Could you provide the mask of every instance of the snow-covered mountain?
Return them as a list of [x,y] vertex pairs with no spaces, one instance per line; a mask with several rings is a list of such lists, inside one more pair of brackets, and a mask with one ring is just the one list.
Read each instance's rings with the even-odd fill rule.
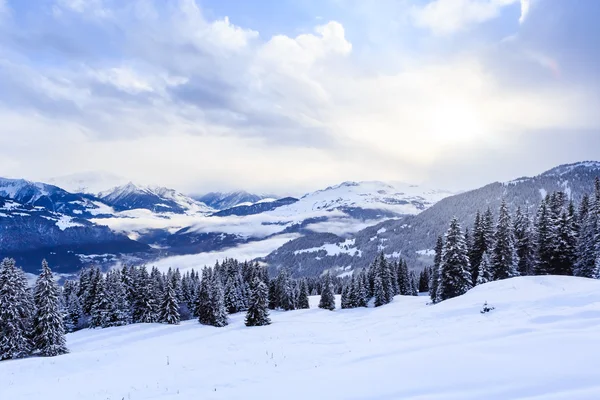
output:
[[431,253],[426,251],[434,247],[436,238],[445,232],[452,217],[457,216],[463,227],[472,226],[476,211],[484,211],[489,207],[495,214],[504,198],[512,208],[520,206],[533,213],[544,196],[555,191],[563,191],[577,203],[585,193],[593,193],[595,177],[600,176],[600,163],[590,161],[559,166],[534,177],[525,177],[502,183],[498,182],[490,184],[478,189],[443,198],[438,202],[417,215],[411,215],[371,225],[351,235],[331,235],[335,231],[329,230],[329,234],[304,232],[304,236],[285,244],[263,259],[274,268],[286,267],[294,272],[308,275],[319,274],[324,270],[332,268],[363,267],[372,261],[378,252],[383,251],[389,256],[403,256],[412,267],[427,265],[432,261]]
[[128,184],[113,188],[108,191],[99,193],[98,196],[103,202],[109,205],[118,211],[138,209],[146,209],[158,213],[210,213],[215,210],[201,202],[184,195],[172,189],[161,187],[149,187],[139,186],[129,182]]
[[225,193],[221,192],[212,192],[199,196],[194,196],[193,198],[217,210],[223,210],[242,205],[251,205],[265,199],[275,199],[278,197],[271,195],[267,195],[255,194],[244,191],[234,191]]

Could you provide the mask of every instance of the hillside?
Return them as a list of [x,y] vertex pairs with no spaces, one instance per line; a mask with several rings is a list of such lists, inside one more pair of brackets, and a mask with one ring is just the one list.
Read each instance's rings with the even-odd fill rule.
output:
[[[346,266],[361,267],[368,265],[379,251],[383,251],[389,256],[402,256],[415,268],[430,264],[432,258],[423,255],[429,249],[433,249],[437,237],[445,232],[452,217],[456,216],[463,226],[472,226],[477,210],[485,211],[489,206],[495,214],[504,198],[512,209],[521,206],[533,215],[542,198],[548,193],[564,191],[578,204],[583,194],[592,192],[595,178],[600,175],[600,162],[583,162],[574,164],[559,166],[534,177],[525,177],[503,183],[496,182],[478,189],[443,198],[438,202],[417,215],[409,215],[398,219],[388,220],[366,228],[348,237],[329,237],[326,242],[316,234],[308,234],[289,243],[276,250],[264,259],[272,268],[287,267],[297,274],[300,266],[303,274],[317,274],[326,269]],[[346,250],[341,253],[337,250],[331,254],[316,251],[326,244]]]
[[[537,399],[598,399],[600,395],[597,339],[600,332],[600,282],[581,278],[548,276],[514,278],[477,287],[463,296],[432,306],[426,305],[427,297],[396,297],[392,303],[380,308],[327,311],[316,309],[272,313],[273,325],[251,329],[243,326],[243,315],[234,315],[226,328],[212,328],[190,321],[178,326],[143,324],[99,330],[84,330],[67,336],[71,354],[49,359],[37,358],[0,362],[0,390],[3,398],[14,400],[37,399],[57,400],[154,399],[160,400],[277,398],[302,399],[323,397],[345,399]],[[487,314],[479,313],[485,300],[496,309]],[[313,297],[310,305],[314,307],[319,298]]]

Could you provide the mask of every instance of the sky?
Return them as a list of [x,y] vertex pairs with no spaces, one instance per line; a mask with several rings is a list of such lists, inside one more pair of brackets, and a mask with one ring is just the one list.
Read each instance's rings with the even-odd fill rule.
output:
[[450,190],[465,190],[493,182],[534,175],[563,163],[600,159],[600,2],[584,0],[256,0],[0,0],[0,176],[37,180],[100,171],[140,183],[168,186],[188,193],[242,189],[267,193],[299,194],[348,180],[402,181]]

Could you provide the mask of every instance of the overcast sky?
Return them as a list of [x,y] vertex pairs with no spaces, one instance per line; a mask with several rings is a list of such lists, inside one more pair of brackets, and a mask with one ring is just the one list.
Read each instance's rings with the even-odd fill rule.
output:
[[0,175],[38,180],[87,171],[106,171],[145,184],[158,184],[189,192],[236,189],[295,194],[348,180],[396,180],[453,190],[474,188],[493,181],[537,174],[558,164],[600,158],[600,1],[584,0],[255,0],[0,0]]

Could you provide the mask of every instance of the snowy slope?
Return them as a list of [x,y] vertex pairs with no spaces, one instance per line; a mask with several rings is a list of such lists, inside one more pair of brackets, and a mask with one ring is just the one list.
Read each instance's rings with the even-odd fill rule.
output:
[[201,196],[195,196],[194,199],[204,203],[213,208],[219,210],[223,210],[242,205],[251,205],[266,199],[270,200],[275,198],[275,196],[266,194],[259,194],[249,193],[245,191],[235,191],[226,193],[218,192],[211,192]]
[[166,212],[191,214],[200,213],[210,213],[215,210],[201,202],[184,195],[172,189],[161,187],[140,186],[131,182],[122,186],[115,187],[108,191],[99,193],[98,196],[102,201],[119,211],[139,209],[146,209],[156,212]]
[[376,181],[364,181],[362,182],[346,182],[304,195],[299,201],[288,206],[279,208],[273,211],[273,215],[293,215],[318,211],[329,211],[341,209],[350,209],[357,208],[371,210],[383,210],[402,215],[415,215],[428,208],[443,198],[452,194],[448,192],[428,189],[413,185],[398,183],[392,184]]
[[[473,400],[538,399],[567,400],[600,399],[600,372],[598,338],[600,334],[600,281],[569,277],[526,277],[491,283],[477,288],[463,296],[434,306],[426,306],[427,297],[396,297],[391,304],[380,308],[327,311],[316,309],[272,313],[273,325],[248,329],[243,324],[243,315],[232,316],[229,327],[215,328],[188,321],[179,326],[137,325],[99,330],[86,330],[67,336],[71,354],[49,359],[35,358],[0,363],[0,398],[14,400],[37,399],[55,400],[128,399],[184,400],[201,399],[366,399]],[[496,307],[490,314],[479,314],[484,301]],[[311,298],[311,306],[315,308],[318,298]]]

